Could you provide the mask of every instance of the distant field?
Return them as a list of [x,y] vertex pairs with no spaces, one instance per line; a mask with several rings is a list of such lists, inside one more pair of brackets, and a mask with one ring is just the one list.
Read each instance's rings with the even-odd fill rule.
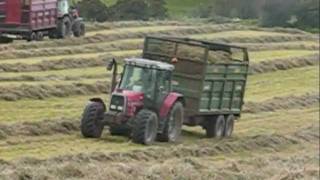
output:
[[[211,1],[209,0],[196,0],[198,1],[192,0],[182,0],[184,1],[178,0],[166,0],[167,5],[166,6],[168,10],[169,15],[172,17],[180,17],[185,16],[185,15],[190,13],[196,9],[196,8],[201,6],[202,5],[207,4]],[[118,1],[116,0],[100,0],[102,1],[108,6],[115,4]],[[74,2],[78,1],[82,1],[80,0],[73,0]]]

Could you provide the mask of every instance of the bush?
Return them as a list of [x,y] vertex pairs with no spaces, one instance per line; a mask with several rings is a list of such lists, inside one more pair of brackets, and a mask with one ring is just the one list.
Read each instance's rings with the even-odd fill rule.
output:
[[165,0],[119,0],[113,6],[107,7],[104,3],[99,0],[83,0],[76,5],[79,10],[81,15],[87,20],[102,22],[102,21],[113,20],[117,21],[120,20],[147,20],[151,18],[156,19],[162,19],[167,17],[167,10],[165,7]]
[[76,6],[79,11],[81,16],[85,18],[87,20],[94,21],[103,22],[109,19],[109,13],[110,15],[109,9],[106,5],[99,0],[84,0],[76,4]]

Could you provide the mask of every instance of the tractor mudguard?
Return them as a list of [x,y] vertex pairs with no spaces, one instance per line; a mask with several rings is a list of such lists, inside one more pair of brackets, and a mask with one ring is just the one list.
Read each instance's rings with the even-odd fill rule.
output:
[[159,115],[161,119],[166,117],[170,111],[175,102],[180,99],[183,101],[183,95],[181,94],[172,92],[172,93],[169,94],[165,99],[163,103],[161,108],[160,109]]
[[97,102],[103,104],[104,110],[105,112],[106,110],[106,106],[104,102],[101,98],[92,98],[88,100],[92,102]]

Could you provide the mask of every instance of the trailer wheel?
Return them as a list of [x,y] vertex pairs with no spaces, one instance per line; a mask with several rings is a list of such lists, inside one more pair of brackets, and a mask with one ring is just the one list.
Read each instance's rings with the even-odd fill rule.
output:
[[41,32],[37,32],[36,35],[36,40],[38,41],[42,41],[44,37],[43,33]]
[[37,40],[37,34],[34,32],[33,32],[28,36],[30,37],[26,40],[29,41],[33,41]]
[[219,138],[223,137],[224,133],[225,125],[225,119],[223,115],[219,115],[216,119],[212,120],[213,119],[207,120],[207,122],[205,128],[206,129],[206,133],[207,137],[211,138],[214,137]]
[[130,127],[129,127],[126,125],[117,125],[113,126],[110,126],[109,129],[110,134],[114,136],[114,135],[119,136],[130,136],[131,131]]
[[103,117],[104,119],[104,114],[105,110],[103,104],[98,102],[89,102],[89,103],[86,107],[83,113],[81,123],[81,132],[84,137],[91,138],[97,138],[101,137],[102,132],[104,127],[102,123]]
[[5,37],[0,36],[0,43],[12,43],[13,41],[13,39]]
[[145,109],[143,109],[137,114],[134,120],[134,123],[132,133],[132,138],[133,142],[141,144],[149,145],[153,143],[154,143],[157,134],[158,126],[158,119],[157,114],[149,110]]
[[176,102],[172,108],[166,121],[163,133],[158,136],[159,140],[165,142],[177,142],[181,134],[182,127],[184,118],[184,110],[183,106],[181,102]]
[[231,136],[233,132],[234,126],[235,117],[233,115],[229,115],[226,120],[225,124],[224,135],[225,137],[229,137]]

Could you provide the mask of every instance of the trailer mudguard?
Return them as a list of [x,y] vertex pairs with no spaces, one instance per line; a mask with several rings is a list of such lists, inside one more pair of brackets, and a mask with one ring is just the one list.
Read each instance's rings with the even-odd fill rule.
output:
[[161,119],[166,117],[170,111],[172,107],[176,101],[181,100],[183,104],[183,95],[178,93],[173,92],[171,93],[167,96],[163,102],[163,103],[160,109],[159,115]]

